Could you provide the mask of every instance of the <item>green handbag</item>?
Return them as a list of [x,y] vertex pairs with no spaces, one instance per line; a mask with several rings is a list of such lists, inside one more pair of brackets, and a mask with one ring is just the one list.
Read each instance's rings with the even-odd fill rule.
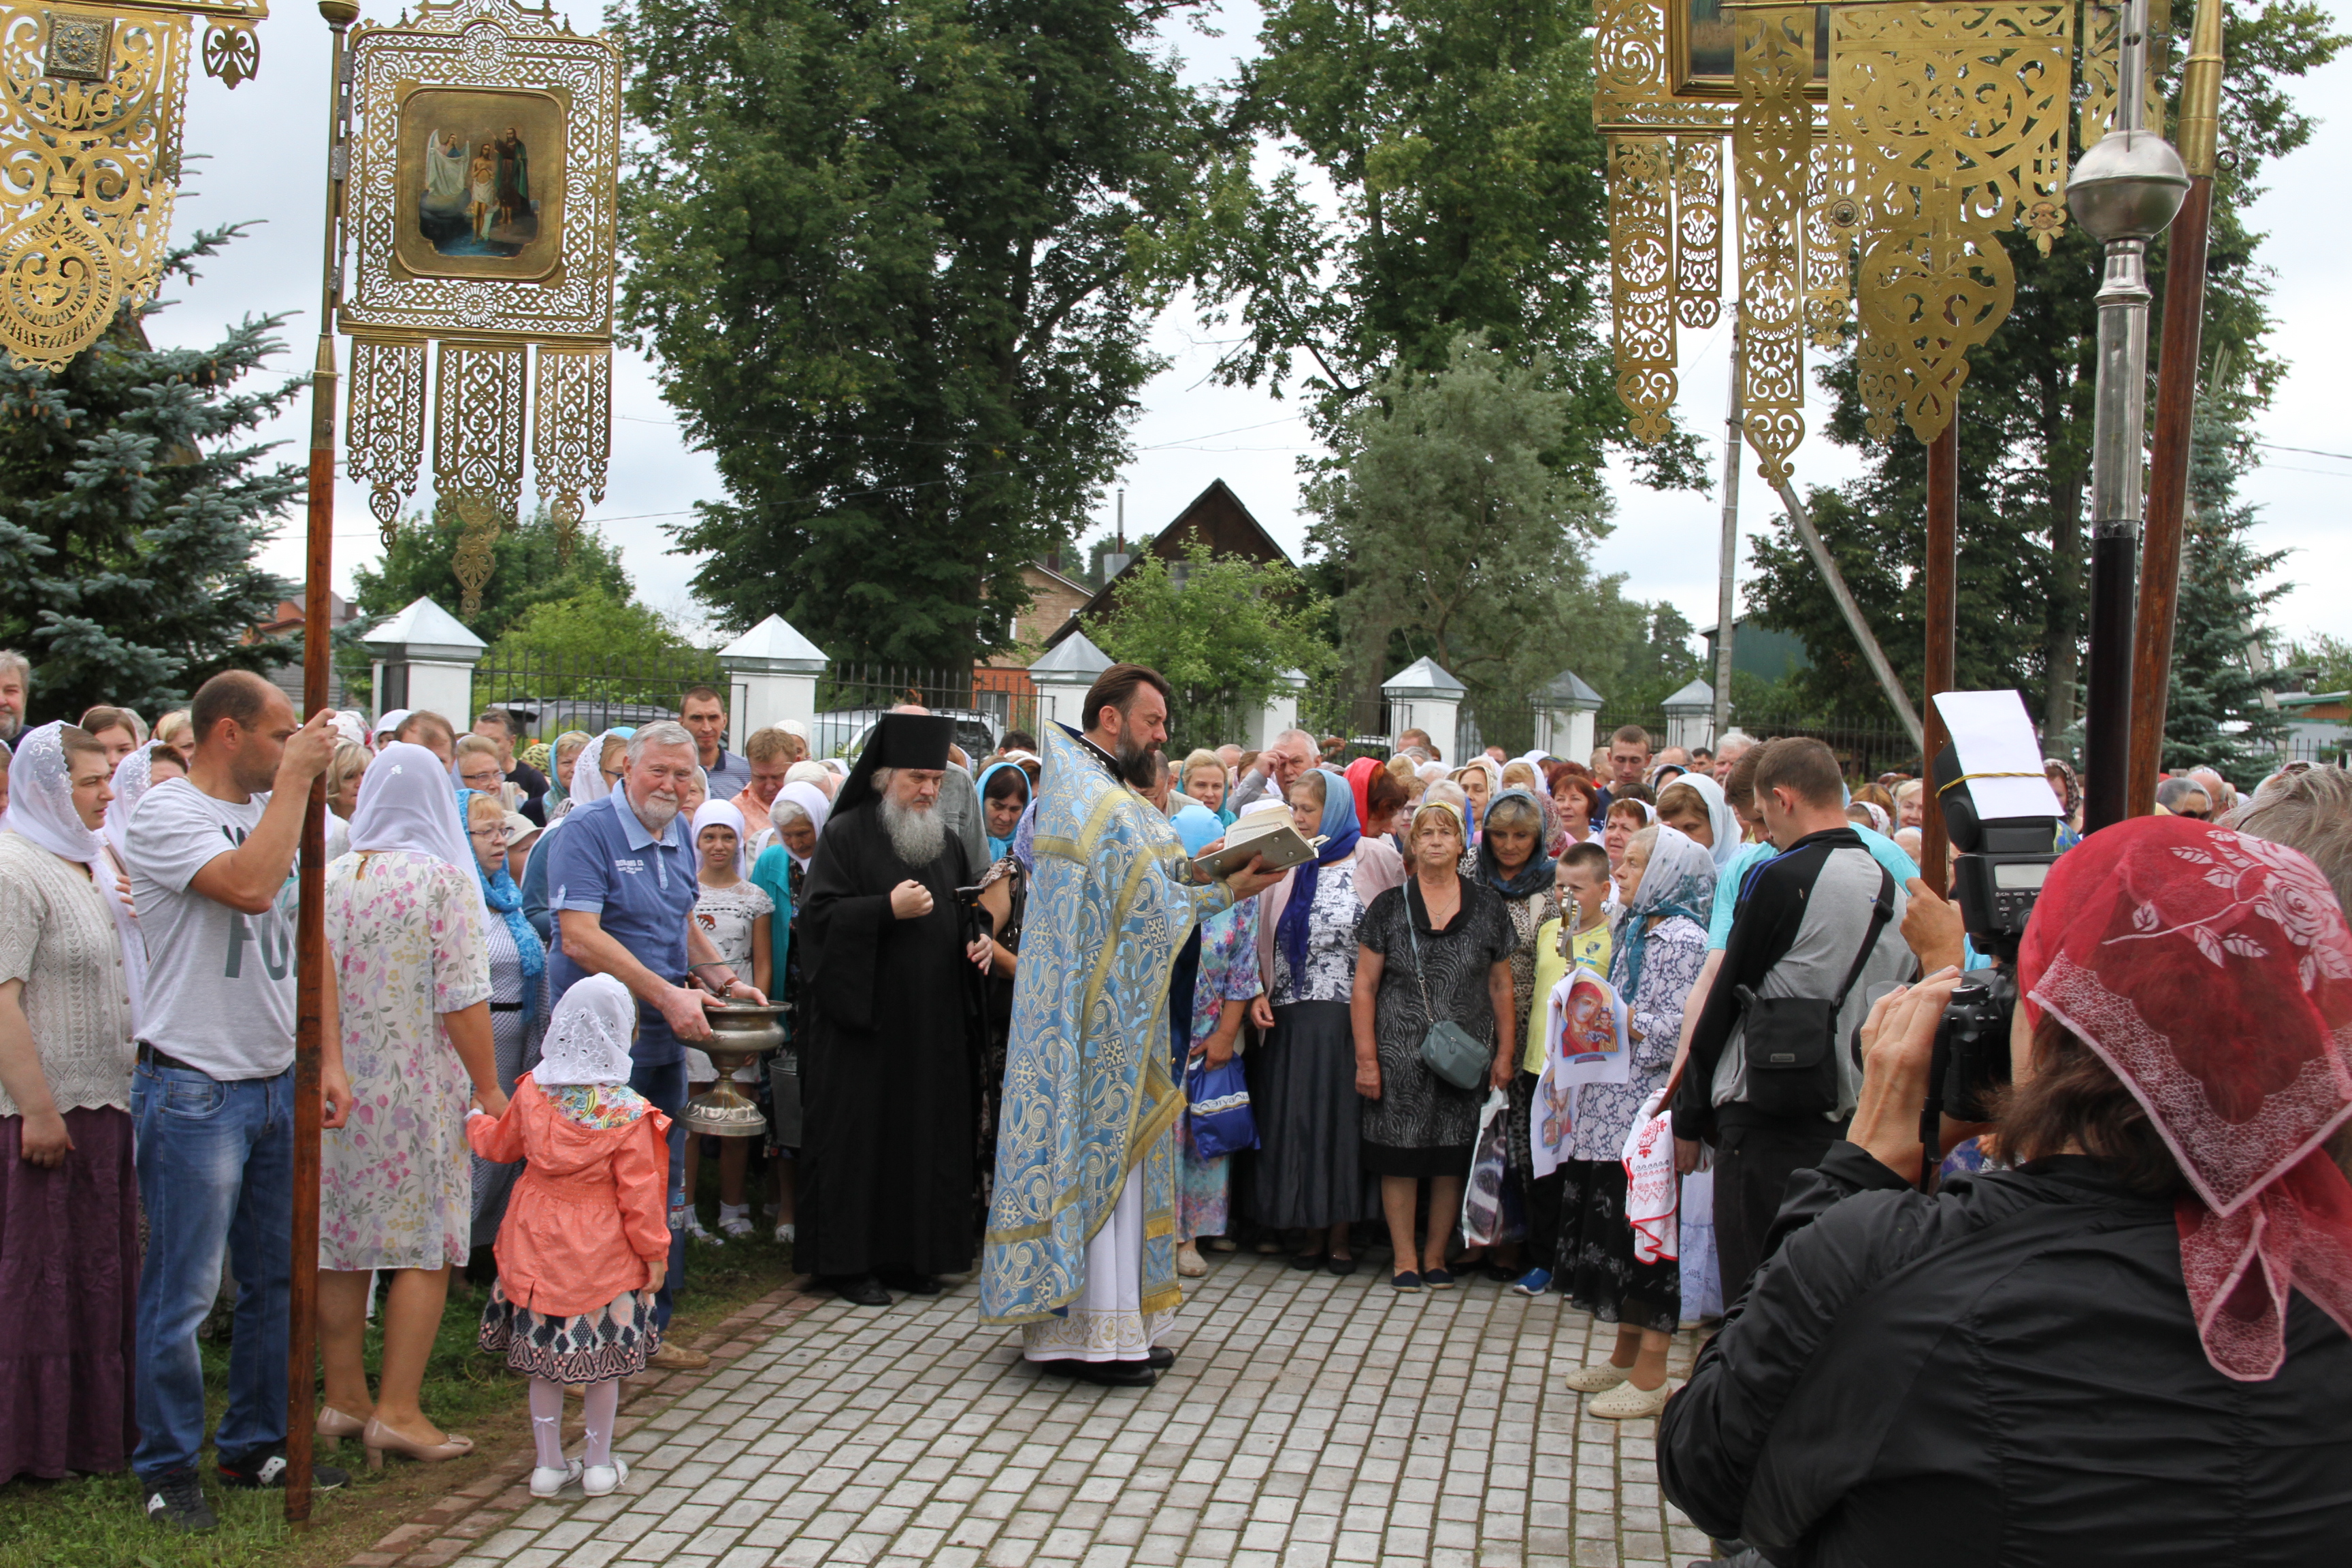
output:
[[1436,1017],[1427,992],[1410,910],[1412,889],[1408,886],[1407,932],[1414,953],[1416,983],[1423,995],[1425,1015],[1433,1020],[1418,1050],[1422,1063],[1439,1079],[1461,1090],[1475,1090],[1487,1079],[1494,1053],[1457,1023]]

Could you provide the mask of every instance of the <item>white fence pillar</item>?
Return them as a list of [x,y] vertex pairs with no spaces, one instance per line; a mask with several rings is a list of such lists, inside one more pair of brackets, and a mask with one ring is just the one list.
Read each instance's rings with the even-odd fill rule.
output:
[[379,712],[399,708],[436,712],[448,720],[458,734],[467,732],[473,721],[473,670],[488,646],[457,619],[427,597],[422,597],[371,629],[361,639],[373,659],[382,663]]
[[1572,671],[1561,671],[1538,696],[1536,748],[1559,759],[1587,763],[1594,747],[1595,715],[1601,703],[1601,696]]
[[731,681],[744,687],[741,724],[744,735],[790,721],[800,724],[805,733],[813,734],[817,686],[826,666],[826,654],[782,618],[772,613],[722,649],[715,656]]
[[1297,705],[1308,680],[1304,671],[1294,668],[1284,672],[1264,706],[1245,724],[1242,743],[1245,751],[1265,751],[1282,731],[1297,727]]
[[1691,749],[1712,745],[1714,690],[1705,680],[1695,679],[1661,703],[1668,729],[1664,746]]
[[1028,668],[1028,676],[1038,691],[1038,727],[1055,722],[1084,730],[1086,718],[1081,712],[1085,693],[1100,675],[1116,662],[1078,630],[1074,630]]
[[1381,691],[1388,703],[1391,738],[1401,736],[1407,729],[1424,731],[1444,755],[1440,759],[1454,768],[1461,764],[1458,728],[1459,708],[1466,688],[1426,656],[1382,683]]

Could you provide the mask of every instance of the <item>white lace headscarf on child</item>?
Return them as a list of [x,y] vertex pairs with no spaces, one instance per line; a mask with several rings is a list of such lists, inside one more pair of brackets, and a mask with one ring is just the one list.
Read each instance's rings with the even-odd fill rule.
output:
[[557,1003],[541,1047],[541,1058],[532,1077],[542,1089],[576,1084],[626,1085],[631,1074],[630,1045],[636,1025],[636,1004],[624,984],[610,975],[591,974],[573,984]]

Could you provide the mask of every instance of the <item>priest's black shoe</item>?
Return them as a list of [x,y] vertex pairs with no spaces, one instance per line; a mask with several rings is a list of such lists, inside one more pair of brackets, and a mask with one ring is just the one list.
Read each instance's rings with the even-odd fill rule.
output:
[[937,1277],[928,1274],[893,1273],[881,1277],[881,1281],[887,1288],[912,1295],[935,1296],[941,1293],[943,1288]]
[[1078,1375],[1085,1381],[1107,1386],[1149,1388],[1156,1383],[1158,1373],[1147,1360],[1118,1360],[1115,1361],[1082,1363]]
[[1177,1353],[1171,1348],[1154,1346],[1149,1350],[1146,1359],[1146,1364],[1156,1371],[1163,1371],[1173,1367],[1177,1359]]
[[860,1277],[839,1277],[832,1281],[833,1287],[841,1299],[853,1304],[870,1307],[888,1307],[892,1300],[877,1277],[867,1275]]

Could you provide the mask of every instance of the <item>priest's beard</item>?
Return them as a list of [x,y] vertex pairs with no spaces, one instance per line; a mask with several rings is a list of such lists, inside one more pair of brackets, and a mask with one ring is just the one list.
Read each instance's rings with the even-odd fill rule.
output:
[[1158,782],[1158,758],[1155,750],[1121,735],[1115,743],[1114,753],[1121,780],[1136,789],[1150,791]]
[[881,820],[895,853],[907,867],[919,869],[929,866],[943,853],[947,831],[935,807],[906,807],[886,794],[878,802]]

